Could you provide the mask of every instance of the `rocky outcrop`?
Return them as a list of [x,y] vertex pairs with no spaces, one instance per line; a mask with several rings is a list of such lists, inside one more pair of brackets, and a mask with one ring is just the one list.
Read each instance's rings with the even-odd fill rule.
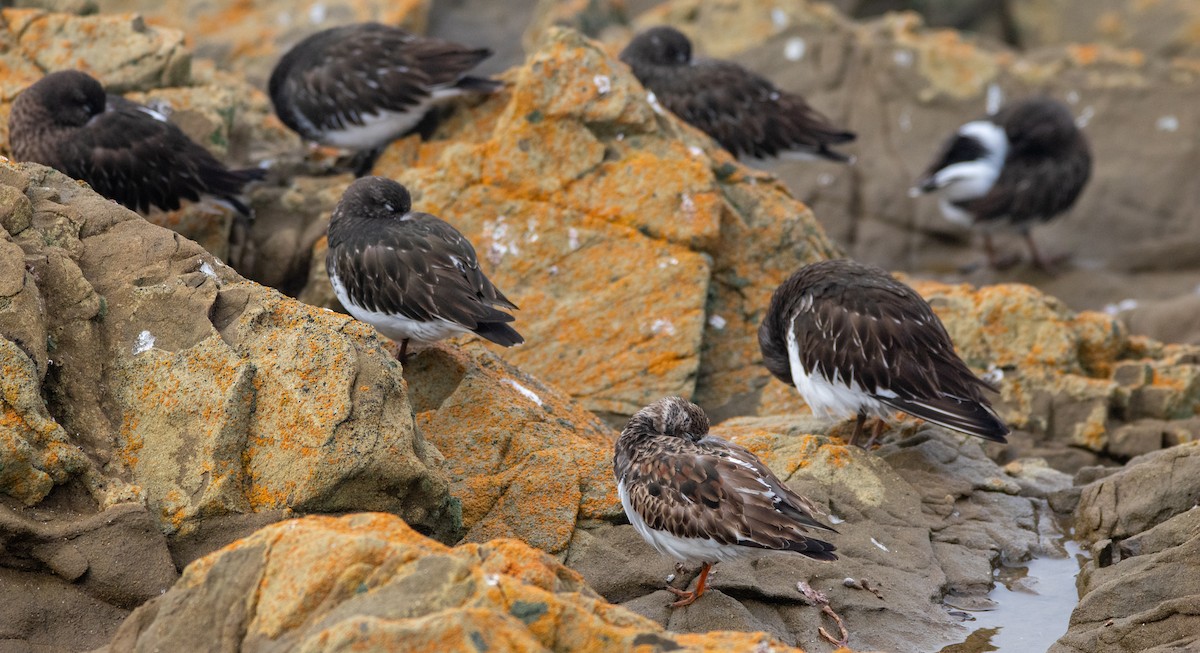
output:
[[1124,469],[1082,487],[1076,527],[1081,538],[1091,543],[1092,557],[1079,576],[1080,602],[1072,615],[1070,629],[1051,650],[1055,653],[1071,653],[1099,650],[1129,652],[1180,650],[1195,647],[1200,640],[1200,569],[1200,511],[1195,507],[1200,499],[1200,443],[1193,442],[1136,458]]
[[[0,492],[29,506],[68,505],[84,519],[98,512],[136,503],[165,557],[168,535],[175,558],[182,563],[288,512],[335,512],[364,509],[389,510],[426,532],[449,541],[459,536],[458,503],[450,498],[440,455],[415,428],[399,367],[371,329],[344,316],[303,305],[244,280],[191,241],[151,224],[56,172],[38,165],[0,165],[0,191],[6,199],[0,239],[0,354],[4,371],[0,386]],[[64,582],[107,583],[94,556],[51,549],[32,554],[31,565]],[[3,546],[9,554],[32,545],[28,532],[46,540],[59,531],[72,539],[83,526],[35,527],[15,515],[0,533],[21,543]],[[128,598],[116,604],[129,608],[152,593],[124,588]],[[21,579],[5,578],[13,589]]]
[[707,633],[701,636],[672,634],[645,618],[604,602],[576,574],[542,552],[510,539],[450,548],[420,536],[392,515],[362,514],[339,518],[307,518],[274,525],[190,565],[174,588],[135,611],[116,635],[107,651],[147,651],[182,648],[192,651],[339,651],[360,649],[426,651],[519,650],[602,651],[647,647],[657,650],[694,651],[758,650],[795,651],[763,633]]
[[[461,110],[427,143],[413,136],[390,146],[375,173],[396,178],[413,190],[415,207],[447,219],[474,241],[488,276],[520,307],[517,324],[527,344],[500,353],[506,360],[568,391],[589,410],[621,419],[667,393],[698,397],[718,417],[738,411],[765,383],[767,374],[753,362],[758,353],[754,330],[773,289],[800,264],[835,253],[808,210],[773,179],[740,166],[702,136],[656,106],[624,66],[575,32],[557,29],[520,69],[508,73],[509,88],[475,107]],[[332,305],[319,243],[306,301]]]
[[[851,151],[859,157],[854,167],[804,161],[763,163],[814,211],[830,237],[852,256],[890,269],[966,279],[979,285],[1007,281],[1035,284],[1077,309],[1096,309],[1131,298],[1164,300],[1193,294],[1200,265],[1192,255],[1200,238],[1195,216],[1200,199],[1186,173],[1195,157],[1196,101],[1200,78],[1191,56],[1153,57],[1150,50],[1122,49],[1134,42],[1050,43],[1022,54],[983,38],[948,30],[926,29],[916,14],[892,14],[859,23],[848,20],[829,5],[805,0],[730,2],[706,0],[670,0],[631,18],[634,30],[658,23],[672,23],[693,37],[700,55],[729,57],[768,77],[785,89],[799,91],[836,122],[859,133]],[[906,193],[933,158],[942,140],[962,123],[979,118],[1005,100],[1046,92],[1067,102],[1094,145],[1095,167],[1091,182],[1070,214],[1034,231],[1044,251],[1073,254],[1073,263],[1055,278],[1021,267],[1001,274],[981,270],[964,277],[957,270],[982,258],[969,233],[943,220],[933,198],[910,199]],[[1140,3],[1119,1],[1102,3],[1104,7],[1120,5],[1132,31],[1149,24],[1171,25],[1183,35],[1191,23],[1179,16],[1185,2]],[[1013,2],[1014,8],[1037,5],[1056,12],[1054,19],[1035,17],[1029,22],[1090,26],[1081,16],[1103,17],[1105,12],[1087,3]],[[617,49],[628,36],[628,29],[602,32]],[[1001,236],[1000,247],[1024,253],[1019,239]],[[1166,330],[1147,335],[1170,340]]]

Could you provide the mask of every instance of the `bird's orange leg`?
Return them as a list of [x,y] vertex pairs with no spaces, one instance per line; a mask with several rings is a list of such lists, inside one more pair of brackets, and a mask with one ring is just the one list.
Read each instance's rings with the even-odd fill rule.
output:
[[668,585],[666,589],[676,595],[681,599],[670,604],[674,608],[687,606],[693,603],[704,593],[707,577],[713,565],[707,562],[703,564],[700,572],[695,590],[691,591],[680,590]]

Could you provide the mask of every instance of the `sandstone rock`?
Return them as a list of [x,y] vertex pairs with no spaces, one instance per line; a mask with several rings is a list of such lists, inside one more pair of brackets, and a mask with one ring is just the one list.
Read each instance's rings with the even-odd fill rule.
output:
[[1082,599],[1072,615],[1069,630],[1050,651],[1057,653],[1108,650],[1125,652],[1179,650],[1194,647],[1200,640],[1200,616],[1195,607],[1200,604],[1200,575],[1196,562],[1200,553],[1200,512],[1195,506],[1200,499],[1199,444],[1189,443],[1133,459],[1123,470],[1084,486],[1076,521],[1078,535],[1093,543],[1093,555],[1078,579]]
[[[757,558],[720,564],[704,598],[686,610],[671,611],[667,606],[672,597],[662,589],[674,565],[643,542],[630,525],[580,525],[566,558],[599,593],[677,631],[692,632],[716,623],[723,628],[766,631],[784,641],[811,650],[825,650],[816,628],[823,625],[820,609],[805,604],[795,585],[800,580],[825,593],[850,630],[850,645],[858,650],[929,651],[962,639],[966,632],[947,607],[986,607],[996,565],[1016,564],[1034,555],[1057,555],[1051,510],[1036,490],[1026,493],[1023,484],[986,458],[979,444],[939,429],[908,424],[893,433],[910,435],[873,453],[843,445],[841,440],[825,434],[824,421],[804,416],[781,416],[731,419],[714,427],[713,432],[751,449],[793,488],[826,509],[838,533],[827,536],[838,548],[839,561],[827,564],[788,554],[764,553]],[[880,594],[848,585],[845,580],[865,581]],[[1059,474],[1049,485],[1066,485],[1066,476]],[[693,577],[694,570],[676,580],[677,587]]]
[[1084,486],[1076,519],[1076,532],[1081,539],[1094,542],[1103,539],[1123,540],[1146,530],[1194,507],[1200,498],[1200,442],[1191,442],[1134,458],[1125,469]]
[[424,538],[390,514],[359,514],[340,518],[312,517],[274,525],[190,565],[174,589],[139,608],[119,629],[109,651],[144,651],[180,647],[195,651],[239,650],[248,652],[287,649],[303,651],[337,651],[355,648],[445,651],[505,649],[575,651],[626,650],[638,645],[678,651],[795,650],[762,633],[707,633],[699,636],[670,634],[651,621],[600,600],[578,575],[536,549],[508,540],[449,548]]
[[[82,473],[102,506],[128,494],[117,489],[125,481],[136,484],[164,529],[182,537],[204,516],[281,509],[335,511],[363,507],[394,510],[422,528],[451,539],[456,529],[438,454],[414,429],[398,366],[370,329],[345,317],[301,305],[241,279],[193,243],[152,225],[45,167],[30,165],[3,169],[0,182],[25,193],[32,205],[32,225],[14,238],[33,268],[27,282],[41,298],[44,323],[53,364],[45,382],[50,416],[40,417],[35,368],[26,361],[27,390],[5,393],[16,423],[36,433],[36,447],[50,447],[58,438],[66,441],[48,458],[62,467],[50,477]],[[70,463],[75,446],[101,467],[102,479],[81,463]],[[35,502],[48,487],[22,496]],[[18,384],[21,373],[4,378]]]
[[1200,55],[1200,38],[1194,30],[1200,22],[1200,11],[1195,4],[1184,0],[1157,0],[1153,2],[1139,2],[1135,0],[1102,0],[1098,2],[1081,2],[1077,0],[1021,0],[1010,4],[1022,46],[1033,47],[1069,42],[1100,42],[1119,47],[1140,49],[1149,56],[1181,60],[1193,60]]
[[424,32],[429,0],[352,0],[345,2],[311,2],[299,5],[285,0],[251,0],[235,2],[202,2],[147,0],[107,0],[104,4],[105,12],[138,12],[150,22],[185,30],[195,45],[197,56],[215,60],[223,68],[243,73],[251,83],[263,88],[276,61],[290,47],[313,32],[345,23],[371,20],[401,26],[419,33]]
[[584,410],[559,391],[507,364],[480,344],[460,350],[440,345],[414,354],[404,371],[420,432],[447,457],[452,492],[462,503],[462,516],[467,542],[484,542],[498,538],[516,538],[552,554],[564,554],[578,521],[611,520],[623,513],[616,494],[611,465],[614,434],[592,414]]

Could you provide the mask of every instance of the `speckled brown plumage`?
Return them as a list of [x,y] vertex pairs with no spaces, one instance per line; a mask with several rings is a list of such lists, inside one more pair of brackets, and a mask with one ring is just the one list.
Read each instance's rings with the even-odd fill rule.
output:
[[[707,566],[759,549],[795,552],[817,560],[836,560],[833,544],[806,535],[811,529],[834,531],[813,516],[820,512],[812,502],[792,491],[747,449],[708,434],[709,420],[698,406],[678,397],[666,397],[638,411],[625,427],[615,446],[614,471],[625,512],[639,533],[658,551],[683,562],[701,563]],[[691,600],[704,591],[702,582]]]

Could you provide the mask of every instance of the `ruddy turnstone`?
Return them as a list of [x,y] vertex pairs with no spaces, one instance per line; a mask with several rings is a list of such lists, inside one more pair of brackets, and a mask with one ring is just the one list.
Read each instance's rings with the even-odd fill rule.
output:
[[847,163],[852,158],[829,147],[853,141],[856,134],[835,127],[800,96],[779,89],[771,81],[732,62],[713,59],[692,59],[692,44],[684,34],[671,27],[654,27],[636,36],[619,55],[647,90],[651,91],[662,106],[713,138],[735,156],[772,157],[807,159],[818,158]]
[[136,211],[147,212],[152,205],[164,210],[179,209],[182,200],[199,201],[204,194],[221,199],[247,217],[251,211],[237,198],[247,183],[264,177],[262,169],[230,170],[157,111],[115,95],[108,95],[98,80],[78,70],[52,72],[20,93],[13,104],[9,120],[10,146],[15,159],[44,164],[89,184],[98,193]]
[[280,59],[269,78],[268,91],[276,112],[285,124],[309,141],[359,152],[355,173],[358,177],[369,173],[381,149],[393,140],[416,129],[430,109],[464,93],[492,93],[503,86],[497,81],[465,74],[492,54],[487,48],[470,48],[453,42],[417,36],[401,29],[376,23],[361,23],[325,29],[300,41]]
[[469,241],[455,228],[433,215],[411,211],[411,198],[405,187],[389,178],[361,177],[350,185],[333,211],[328,233],[327,272],[338,300],[355,319],[374,325],[380,333],[401,343],[398,356],[403,362],[409,341],[430,342],[469,332],[506,347],[524,342],[523,337],[508,324],[514,317],[496,307],[517,309],[480,270],[475,250]]
[[[879,268],[847,260],[827,260],[802,267],[775,290],[757,336],[766,368],[776,377],[795,386],[814,413],[837,418],[853,415],[857,418],[852,444],[862,433],[867,415],[883,418],[898,410],[956,431],[1003,443],[1009,431],[990,406],[982,391],[996,389],[976,376],[957,355],[949,335],[929,304],[911,288]],[[883,420],[876,423],[873,441],[882,432]]]
[[1004,262],[996,256],[990,230],[1005,225],[1020,232],[1026,241],[1035,265],[1048,270],[1052,264],[1040,254],[1031,236],[1031,229],[1035,224],[1048,221],[1069,209],[1080,195],[1091,174],[1092,158],[1088,139],[1077,126],[1068,108],[1059,101],[1044,96],[1013,102],[989,118],[966,123],[946,141],[941,152],[912,191],[911,195],[939,191],[941,212],[949,221],[966,226],[981,225],[989,266],[1002,267]]
[[679,397],[665,397],[638,411],[629,421],[615,445],[614,468],[618,491],[625,513],[638,533],[660,553],[684,563],[702,564],[695,591],[665,588],[681,598],[670,605],[677,608],[693,603],[703,592],[712,565],[760,550],[792,551],[820,561],[836,560],[834,545],[806,535],[812,529],[836,532],[813,516],[821,513],[812,502],[789,489],[754,454],[737,445],[708,434],[709,421],[700,407]]

